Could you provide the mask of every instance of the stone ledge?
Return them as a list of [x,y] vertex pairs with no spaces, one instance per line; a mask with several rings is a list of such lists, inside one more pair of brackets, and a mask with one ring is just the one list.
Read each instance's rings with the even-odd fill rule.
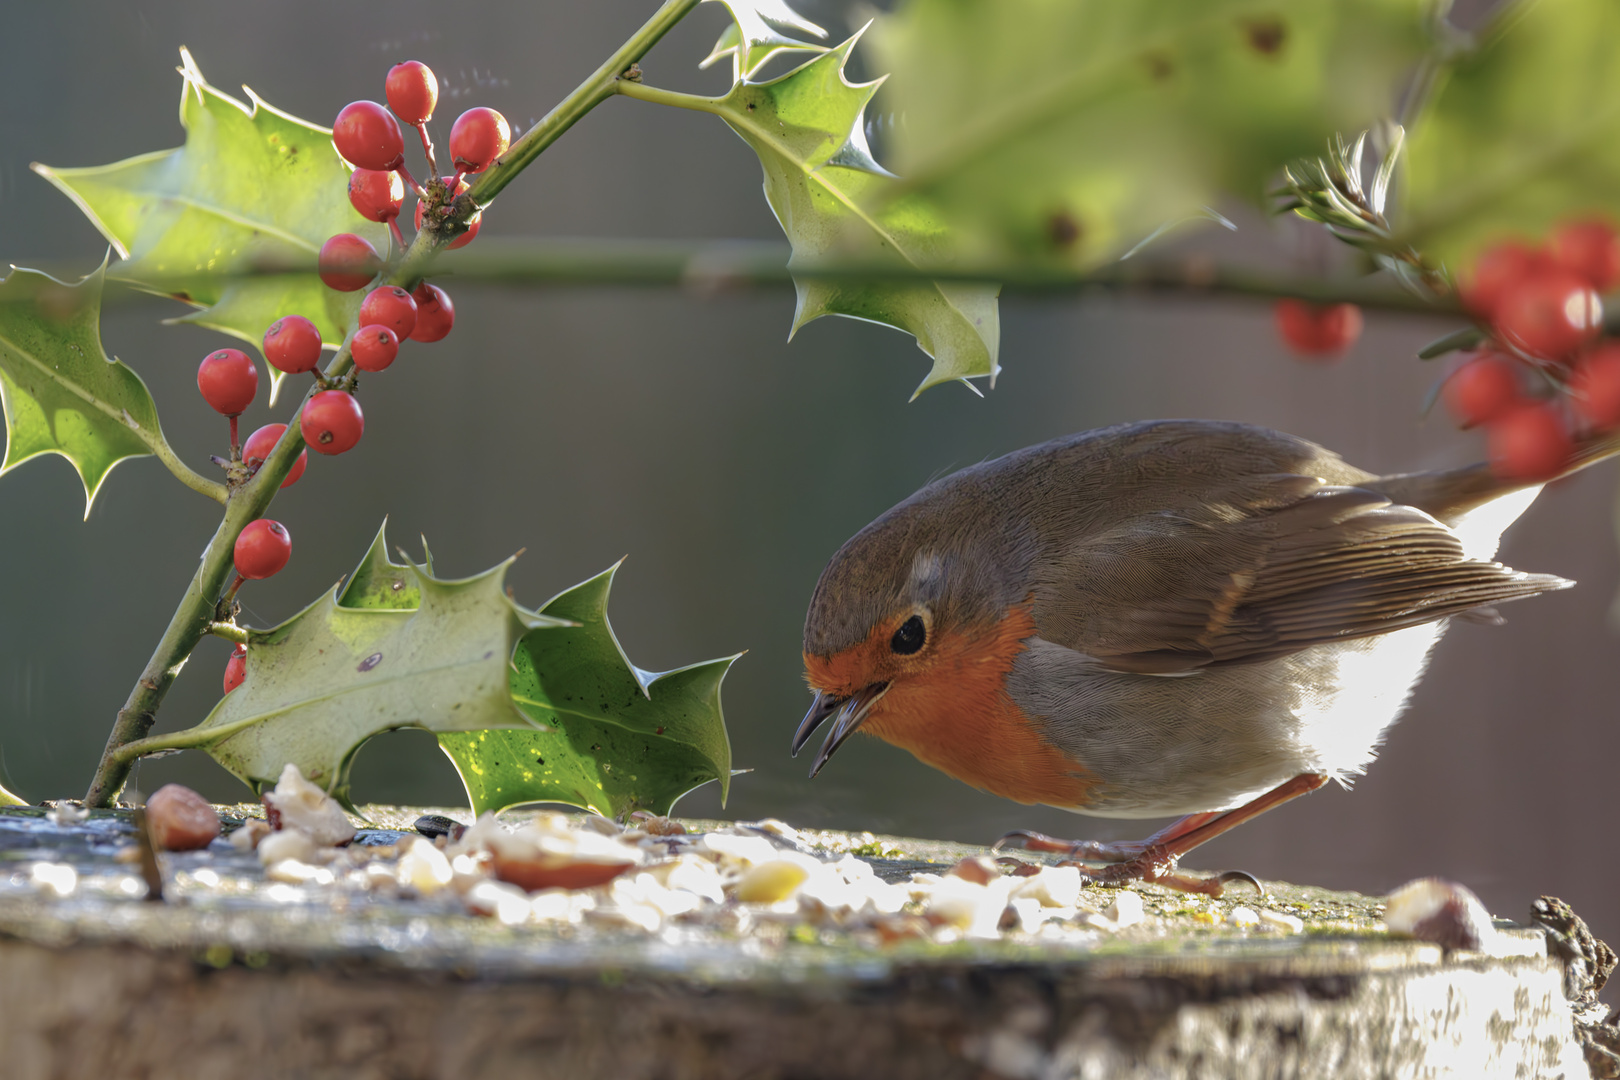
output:
[[[1503,924],[1491,954],[1452,953],[1378,932],[1379,899],[1268,883],[1274,901],[1323,915],[1306,934],[1244,935],[1176,914],[1183,898],[1148,885],[1137,888],[1154,917],[1140,931],[1067,943],[1002,941],[858,948],[832,934],[736,940],[713,934],[554,933],[469,917],[430,900],[268,902],[254,890],[156,905],[92,888],[62,900],[0,889],[0,1039],[7,1080],[65,1077],[330,1077],[507,1080],[512,1077],[1005,1077],[1023,1080],[1094,1077],[1450,1076],[1587,1076],[1559,961],[1548,957],[1542,931]],[[123,821],[113,814],[75,830],[39,831],[34,847],[0,850],[0,883],[27,859],[60,858],[92,876],[108,867]],[[896,838],[865,845],[844,837],[887,876],[943,867],[980,849]],[[177,867],[229,858],[210,852],[173,858]],[[380,807],[369,809],[374,824],[403,824]]]

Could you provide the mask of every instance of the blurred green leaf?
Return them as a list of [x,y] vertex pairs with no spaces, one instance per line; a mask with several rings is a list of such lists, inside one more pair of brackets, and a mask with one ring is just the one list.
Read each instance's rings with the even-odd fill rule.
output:
[[1480,344],[1486,336],[1479,328],[1470,326],[1443,336],[1433,341],[1418,351],[1417,356],[1419,360],[1429,360],[1456,351],[1471,349]]
[[791,52],[826,52],[825,46],[803,41],[794,34],[825,38],[828,34],[823,28],[802,18],[783,0],[718,0],[730,11],[732,20],[709,54],[698,66],[704,69],[729,56],[733,62],[733,81],[738,82],[751,77],[775,56]]
[[0,786],[0,806],[26,806],[30,804],[7,790],[2,786]]
[[1512,234],[1536,240],[1559,221],[1596,212],[1620,222],[1620,67],[1615,50],[1620,39],[1620,7],[1609,0],[1540,0],[1506,5],[1487,28],[1477,49],[1461,55],[1439,75],[1426,109],[1410,126],[1404,180],[1402,238],[1454,272],[1489,244]]
[[[408,726],[438,732],[533,726],[514,704],[508,682],[513,649],[523,635],[536,627],[560,625],[557,620],[519,607],[503,590],[508,561],[476,577],[454,582],[433,577],[426,569],[406,565],[419,606],[409,610],[342,606],[337,588],[277,628],[249,631],[245,682],[224,697],[204,721],[178,738],[177,745],[201,746],[222,765],[257,790],[275,783],[288,761],[347,803],[349,767],[358,748],[374,735]],[[381,530],[350,583],[380,584],[388,564],[385,535]]]
[[[890,200],[878,211],[869,208],[897,183],[871,156],[864,129],[865,108],[880,83],[851,84],[844,78],[844,68],[858,35],[780,78],[763,83],[740,82],[729,94],[709,104],[757,153],[763,167],[766,196],[793,247],[789,268],[826,259],[894,260],[914,266],[948,264],[954,255],[949,231],[927,203],[915,196]],[[792,331],[823,315],[843,315],[885,324],[909,332],[935,363],[917,392],[943,382],[996,374],[999,339],[998,285],[838,281],[796,278],[798,302]]]
[[1016,0],[910,0],[878,26],[874,41],[892,78],[887,106],[900,118],[894,129],[895,168],[905,179],[900,191],[928,196],[961,234],[967,256],[990,263],[1035,259],[1088,268],[1118,255],[1162,227],[1194,216],[1225,193],[1262,203],[1265,184],[1286,161],[1318,153],[1335,132],[1355,133],[1393,109],[1403,77],[1427,49],[1435,5],[1431,0],[1321,0],[1283,5],[1273,0]]
[[123,459],[154,453],[154,444],[167,450],[152,397],[138,375],[121,362],[105,357],[98,333],[104,266],[76,285],[68,285],[40,272],[18,268],[0,283],[0,401],[5,416],[6,444],[0,475],[40,454],[62,454],[79,473],[86,493],[86,518],[105,476]]
[[324,286],[314,272],[319,247],[334,233],[353,232],[386,253],[390,237],[385,226],[363,220],[347,201],[348,170],[331,143],[331,131],[276,110],[244,88],[252,104],[244,104],[208,84],[188,52],[182,48],[180,120],[188,135],[184,146],[98,167],[56,168],[35,163],[34,169],[68,195],[125,258],[109,275],[155,293],[174,297],[202,309],[176,320],[209,327],[260,346],[265,328],[282,315],[301,314],[314,321],[331,348],[340,343],[361,302],[360,293],[339,293]]
[[462,776],[476,814],[537,801],[568,803],[616,817],[640,808],[664,814],[682,794],[713,779],[721,783],[722,803],[728,794],[731,757],[720,701],[720,685],[735,656],[661,673],[644,672],[628,662],[614,635],[605,610],[617,566],[555,597],[540,609],[543,614],[579,625],[527,633],[514,653],[511,680],[512,696],[528,716],[548,730],[500,730],[440,734],[439,742]]

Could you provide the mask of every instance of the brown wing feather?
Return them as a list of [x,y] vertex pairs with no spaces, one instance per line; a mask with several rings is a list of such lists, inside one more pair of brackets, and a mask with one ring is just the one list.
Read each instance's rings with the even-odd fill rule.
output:
[[1363,488],[1326,486],[1278,476],[1277,487],[1297,497],[1281,506],[1270,500],[1252,502],[1245,517],[1165,512],[1143,515],[1103,535],[1090,537],[1062,561],[1061,575],[1038,596],[1036,615],[1044,638],[1088,654],[1123,672],[1167,673],[1268,660],[1323,643],[1381,634],[1571,585],[1556,576],[1520,573],[1498,564],[1467,559],[1458,537],[1428,514]]

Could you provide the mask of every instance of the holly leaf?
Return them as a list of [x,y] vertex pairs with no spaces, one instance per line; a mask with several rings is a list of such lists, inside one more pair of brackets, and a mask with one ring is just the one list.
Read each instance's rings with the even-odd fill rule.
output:
[[37,271],[15,268],[0,284],[0,402],[5,416],[6,446],[0,476],[37,455],[55,453],[64,456],[78,472],[86,493],[85,517],[111,468],[129,458],[160,452],[174,457],[161,431],[154,401],[140,377],[126,365],[105,355],[99,336],[99,317],[104,265],[76,285],[69,285]]
[[736,655],[661,673],[642,672],[627,660],[614,635],[605,610],[617,566],[557,596],[540,609],[543,614],[578,624],[569,628],[537,630],[524,636],[512,659],[511,692],[518,705],[541,729],[442,733],[438,741],[461,774],[476,814],[531,802],[562,802],[618,817],[638,808],[666,814],[680,796],[711,779],[720,781],[723,803],[728,793],[731,757],[720,701],[720,685]]
[[[356,233],[386,252],[390,237],[385,226],[363,220],[347,201],[348,168],[331,144],[331,131],[276,110],[246,87],[247,105],[208,84],[188,51],[182,48],[180,121],[187,134],[185,146],[94,168],[56,168],[35,163],[32,168],[68,195],[103,233],[125,261],[112,268],[111,276],[147,291],[179,299],[201,309],[174,321],[209,327],[259,346],[266,327],[285,314],[301,314],[313,320],[331,349],[341,342],[357,311],[361,295],[326,289],[314,271],[319,247],[334,233]],[[282,373],[272,369],[277,387]]]
[[[314,604],[274,629],[249,631],[245,679],[196,728],[169,739],[173,745],[199,746],[257,791],[274,784],[288,761],[346,803],[352,757],[370,737],[411,726],[439,732],[534,726],[514,704],[508,681],[513,648],[527,631],[563,623],[515,604],[503,590],[509,560],[480,575],[457,581],[435,578],[425,567],[407,566],[418,607],[408,610],[343,605],[336,586]],[[368,598],[377,595],[378,570],[387,564],[385,534],[381,531],[350,583]]]
[[1620,222],[1620,66],[1614,62],[1614,42],[1620,39],[1620,8],[1602,0],[1544,0],[1506,5],[1487,27],[1476,50],[1465,52],[1440,73],[1426,109],[1412,122],[1406,148],[1401,237],[1434,261],[1455,268],[1469,262],[1484,246],[1512,234],[1538,239],[1560,220],[1597,213]]
[[960,234],[965,258],[987,263],[1037,261],[1085,269],[1117,256],[1170,223],[1199,217],[1204,208],[1229,192],[1263,205],[1265,185],[1281,165],[1297,157],[1317,154],[1335,132],[1357,132],[1392,109],[1403,77],[1428,47],[1432,0],[1334,0],[1280,5],[1274,0],[1156,0],[1150,4],[1103,0],[998,0],[994,3],[912,0],[880,24],[875,43],[893,78],[891,108],[905,120],[894,128],[894,167],[906,180],[892,192],[927,196]]
[[799,40],[791,34],[806,34],[819,38],[828,36],[825,29],[802,18],[782,0],[718,0],[731,12],[732,20],[709,54],[698,66],[703,70],[728,56],[733,60],[733,83],[749,78],[776,56],[791,52],[826,52],[827,47]]
[[[846,260],[911,267],[947,265],[954,255],[951,234],[927,202],[914,196],[884,200],[898,182],[873,159],[864,132],[864,111],[882,80],[856,85],[846,80],[843,69],[860,33],[778,79],[762,83],[741,82],[709,104],[756,152],[763,166],[765,194],[793,248],[788,268]],[[823,315],[842,315],[885,324],[910,333],[935,363],[916,393],[943,382],[996,375],[999,340],[998,285],[839,281],[796,275],[797,307],[791,333]]]
[[0,786],[0,806],[25,806],[30,805],[24,800],[13,794],[2,786]]

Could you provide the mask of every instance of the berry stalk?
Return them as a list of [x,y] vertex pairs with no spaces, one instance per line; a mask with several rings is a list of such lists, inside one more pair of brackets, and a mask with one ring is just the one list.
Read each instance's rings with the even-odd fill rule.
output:
[[[310,387],[276,446],[253,477],[228,495],[224,517],[204,552],[201,563],[147,665],[116,718],[105,749],[84,801],[87,807],[109,807],[115,802],[138,755],[129,745],[144,740],[139,752],[160,749],[166,737],[148,740],[160,704],[193,650],[214,623],[216,603],[234,571],[234,545],[246,525],[261,517],[305,449],[300,424],[305,407],[321,389],[320,384]],[[666,0],[653,17],[596,71],[523,136],[456,201],[457,212],[463,224],[575,122],[614,93],[616,79],[698,4],[699,0]],[[419,232],[382,284],[413,289],[438,251],[456,236],[451,231],[430,227]],[[347,339],[322,373],[328,382],[346,375],[353,366],[351,345],[356,326],[350,326]]]

